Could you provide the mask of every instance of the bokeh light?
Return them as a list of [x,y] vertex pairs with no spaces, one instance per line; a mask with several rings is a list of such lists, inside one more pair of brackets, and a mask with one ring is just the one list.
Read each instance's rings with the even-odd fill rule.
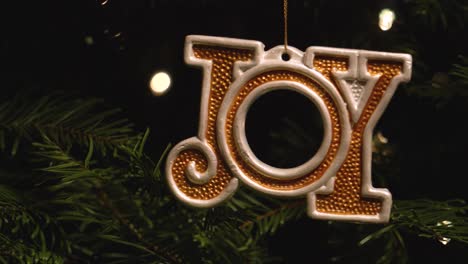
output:
[[171,83],[171,79],[168,73],[164,72],[156,72],[151,79],[150,83],[150,87],[153,94],[157,96],[160,96],[164,94],[169,90]]
[[395,13],[390,9],[383,9],[379,14],[379,26],[382,31],[386,31],[390,29],[392,26],[395,19]]

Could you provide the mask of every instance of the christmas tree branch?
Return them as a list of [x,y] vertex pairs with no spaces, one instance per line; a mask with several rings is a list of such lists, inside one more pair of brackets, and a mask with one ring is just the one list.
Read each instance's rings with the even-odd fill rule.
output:
[[449,72],[449,73],[452,77],[456,78],[459,83],[464,85],[465,87],[468,86],[468,57],[466,57],[462,55],[459,56],[460,62],[455,64],[454,64],[452,68]]
[[172,263],[182,263],[178,257],[168,253],[163,250],[157,245],[151,243],[144,239],[143,233],[139,231],[138,227],[137,227],[126,218],[122,214],[117,207],[114,206],[112,202],[109,198],[107,193],[105,193],[99,186],[97,189],[97,195],[103,206],[111,211],[114,217],[127,227],[134,235],[144,246],[150,253],[160,255],[164,259]]
[[381,229],[361,240],[361,246],[371,240],[376,239],[390,232],[394,232],[398,230],[414,233],[420,236],[434,239],[444,244],[448,243],[452,240],[464,243],[468,243],[468,219],[467,214],[468,206],[463,200],[436,201],[430,200],[411,200],[407,201],[396,201],[391,218],[391,224]]
[[[8,147],[11,148],[10,153],[15,154],[18,150],[19,144],[23,139],[31,142],[38,139],[39,131],[46,134],[49,137],[65,145],[78,144],[87,147],[92,139],[96,147],[104,155],[108,150],[113,150],[119,146],[125,144],[133,144],[139,139],[139,135],[133,132],[132,125],[128,120],[115,117],[121,111],[117,109],[108,110],[96,113],[96,109],[102,102],[102,100],[91,98],[83,100],[71,98],[60,93],[49,96],[42,96],[33,100],[27,100],[23,99],[33,95],[20,93],[13,99],[0,103],[0,148],[4,150]],[[13,142],[10,144],[5,142]]]
[[262,214],[257,215],[254,220],[248,220],[244,222],[240,225],[240,228],[246,230],[251,230],[256,226],[258,229],[259,236],[267,233],[274,234],[277,229],[282,225],[287,222],[293,219],[297,219],[305,214],[306,200],[298,200],[294,202],[281,204],[277,207]]
[[[143,247],[150,253],[159,255],[163,259],[171,263],[180,263],[180,260],[175,256],[163,250],[161,247],[149,242],[143,237],[143,233],[139,231],[139,228],[126,217],[114,203],[107,192],[102,188],[107,184],[106,182],[111,181],[114,176],[110,177],[103,175],[120,175],[119,171],[109,170],[91,169],[90,167],[93,150],[93,144],[91,139],[90,142],[88,153],[84,162],[80,162],[72,157],[56,143],[52,141],[45,135],[43,135],[45,143],[35,143],[33,145],[42,149],[37,154],[50,160],[56,160],[56,164],[43,169],[44,171],[56,174],[65,178],[65,185],[72,181],[77,184],[76,180],[92,180],[92,185],[87,187],[95,190],[96,196],[101,205],[110,210],[113,216],[122,224],[144,245]],[[101,235],[102,238],[118,241],[119,240],[108,235]],[[143,137],[143,142],[138,143],[138,146],[142,146],[147,137]],[[142,153],[143,147],[138,149],[138,153]],[[129,245],[136,245],[132,243],[126,243]],[[53,188],[57,190],[60,188]],[[141,248],[139,245],[137,248]]]

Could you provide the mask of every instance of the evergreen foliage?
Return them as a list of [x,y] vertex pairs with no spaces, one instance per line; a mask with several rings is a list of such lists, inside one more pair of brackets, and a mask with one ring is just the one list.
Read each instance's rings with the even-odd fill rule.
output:
[[[305,199],[281,200],[264,196],[242,186],[231,200],[220,206],[210,209],[195,209],[184,206],[174,198],[168,189],[163,172],[163,161],[170,144],[157,159],[144,149],[153,136],[149,130],[139,132],[120,110],[103,106],[103,100],[87,98],[65,92],[54,92],[47,96],[25,91],[16,94],[13,99],[2,99],[0,106],[0,263],[259,263],[282,262],[269,248],[269,241],[283,226],[305,218]],[[405,239],[412,236],[424,238],[437,243],[456,243],[465,248],[468,244],[468,206],[463,199],[446,200],[410,199],[395,201],[390,224],[377,226],[357,224],[353,227],[359,237],[356,246],[367,247],[378,246],[367,263],[406,263],[410,261]],[[468,97],[468,54],[457,46],[444,66],[437,68],[431,63],[425,63],[430,52],[424,50],[423,36],[417,34],[409,39],[395,38],[397,51],[410,52],[414,57],[415,64],[413,81],[403,89],[407,96],[427,99],[440,108],[461,100],[465,104]],[[406,0],[404,19],[418,23],[409,23],[408,31],[417,30],[422,26],[428,32],[438,32],[450,37],[465,33],[468,5],[460,1]],[[394,146],[384,143],[377,135],[374,140],[373,168],[377,183],[389,183],[388,175],[395,174],[394,165],[396,157]],[[301,148],[300,140],[309,140],[300,127],[286,119],[283,132],[272,135],[282,144],[293,142],[295,147]],[[281,157],[282,151],[274,148],[271,153],[273,159]],[[341,223],[329,222],[337,230],[343,228]],[[359,45],[360,36],[356,36],[351,45]],[[406,36],[408,32],[399,33]]]
[[[145,142],[150,138],[149,131],[137,133],[131,129],[131,124],[114,116],[116,111],[98,110],[90,122],[89,111],[98,101],[94,99],[77,100],[58,94],[53,98],[48,96],[26,105],[17,100],[2,104],[5,109],[16,109],[17,115],[13,117],[6,115],[2,116],[2,133],[5,142],[19,141],[11,146],[4,144],[3,161],[16,159],[18,154],[31,155],[31,160],[21,161],[23,170],[14,172],[9,170],[8,162],[3,162],[0,180],[0,241],[0,261],[8,263],[189,263],[196,259],[208,263],[262,263],[273,259],[265,246],[266,239],[285,223],[305,216],[305,200],[284,201],[257,195],[243,188],[226,204],[217,208],[201,210],[188,208],[178,203],[168,191],[161,173],[161,159],[154,161],[144,153]],[[441,241],[448,239],[468,244],[466,205],[461,201],[440,202],[424,200],[396,201],[391,223],[363,239],[360,245],[385,236],[388,248],[381,260],[393,259],[397,255],[386,256],[392,252],[404,252],[404,243],[399,232],[412,232],[418,235]]]

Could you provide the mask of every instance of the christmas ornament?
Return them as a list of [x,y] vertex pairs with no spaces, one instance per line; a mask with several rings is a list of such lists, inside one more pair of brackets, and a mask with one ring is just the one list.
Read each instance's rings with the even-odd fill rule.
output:
[[[238,189],[239,181],[260,192],[281,197],[291,197],[306,196],[308,213],[312,218],[321,219],[369,222],[388,222],[392,201],[390,192],[386,189],[373,188],[371,182],[371,141],[373,128],[388,104],[398,84],[410,80],[412,56],[403,54],[323,47],[310,47],[304,52],[292,47],[278,46],[264,52],[264,45],[257,41],[205,36],[187,36],[185,47],[185,59],[187,63],[203,68],[203,77],[200,120],[198,136],[187,139],[176,145],[167,156],[166,173],[170,188],[179,199],[190,205],[198,207],[212,207],[228,199]],[[268,165],[257,158],[247,142],[245,131],[245,119],[251,105],[264,94],[285,89],[300,93],[306,97],[318,108],[323,121],[324,135],[320,148],[312,158],[303,164],[294,168],[278,168]],[[289,58],[283,59],[286,52]]]

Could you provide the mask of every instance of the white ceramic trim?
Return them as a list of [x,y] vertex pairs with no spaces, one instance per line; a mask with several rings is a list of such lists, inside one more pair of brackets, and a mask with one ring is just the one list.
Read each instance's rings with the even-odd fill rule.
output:
[[263,43],[257,41],[228,38],[194,35],[190,35],[186,37],[185,50],[185,60],[186,64],[203,68],[202,94],[199,120],[199,126],[198,137],[203,141],[205,141],[207,126],[208,111],[211,83],[212,61],[198,58],[194,55],[193,49],[193,45],[206,45],[211,46],[232,48],[254,50],[254,59],[248,62],[238,61],[234,64],[233,73],[234,79],[242,74],[243,71],[259,63],[261,56],[264,52],[264,47]]
[[[313,171],[324,159],[331,144],[332,133],[331,132],[332,126],[330,117],[326,106],[322,99],[308,87],[300,83],[289,81],[274,81],[263,84],[252,91],[244,100],[240,106],[235,117],[233,129],[233,138],[237,146],[239,153],[243,160],[257,171],[265,176],[281,180],[287,180],[297,178]],[[245,132],[245,123],[247,114],[251,105],[260,97],[265,94],[279,90],[288,90],[297,92],[307,97],[319,110],[323,122],[324,132],[323,140],[317,152],[305,163],[293,168],[279,168],[268,165],[257,158],[251,149],[248,143]]]
[[208,145],[195,137],[192,137],[181,142],[174,147],[170,152],[167,158],[166,165],[166,174],[169,185],[170,188],[177,198],[189,205],[197,207],[211,207],[223,201],[232,195],[238,187],[238,180],[234,179],[229,183],[227,188],[218,196],[210,200],[201,200],[192,198],[188,196],[179,189],[172,174],[172,167],[176,159],[180,153],[185,150],[195,150],[201,152],[206,158],[208,162],[208,166],[206,171],[201,173],[196,170],[193,162],[191,162],[185,171],[188,179],[195,184],[205,184],[213,177],[216,175],[217,165],[218,161],[216,155]]
[[[217,125],[217,133],[218,143],[222,156],[233,173],[243,182],[249,186],[257,190],[267,194],[285,197],[290,197],[301,196],[322,186],[336,173],[345,159],[350,142],[351,130],[351,126],[348,116],[349,116],[345,103],[336,89],[331,82],[318,72],[310,69],[303,64],[303,52],[292,47],[288,47],[288,53],[291,58],[286,62],[281,59],[281,55],[284,51],[284,46],[278,46],[264,53],[264,60],[260,60],[260,64],[248,70],[233,82],[222,103],[218,114]],[[336,155],[333,161],[322,177],[310,185],[294,190],[277,190],[268,188],[254,181],[244,173],[231,155],[227,141],[226,131],[225,131],[227,115],[231,105],[234,101],[241,88],[250,80],[262,73],[275,70],[284,70],[298,73],[312,79],[324,89],[331,97],[337,109],[341,127],[341,141]],[[316,159],[323,159],[323,157],[317,156]],[[269,171],[266,167],[262,171]],[[269,175],[269,177],[276,178],[273,176]]]
[[176,184],[172,172],[172,166],[179,153],[183,150],[194,149],[202,152],[208,160],[208,170],[202,173],[197,172],[193,163],[189,164],[185,171],[187,176],[190,181],[196,184],[205,184],[216,174],[217,164],[217,159],[215,154],[206,140],[209,99],[210,97],[212,61],[198,58],[194,55],[193,46],[198,44],[203,45],[244,49],[248,49],[254,51],[254,57],[252,61],[246,62],[239,61],[234,63],[233,72],[233,77],[238,76],[245,70],[258,63],[260,56],[263,52],[264,46],[261,42],[228,38],[213,37],[209,36],[190,35],[186,37],[184,50],[185,54],[184,58],[186,63],[203,69],[202,93],[201,97],[199,123],[198,137],[190,138],[179,143],[169,152],[166,162],[166,177],[172,191],[176,197],[190,206],[207,208],[215,206],[221,203],[233,195],[239,184],[237,178],[233,178],[219,196],[209,200],[195,199],[188,196],[181,191]]
[[[322,188],[317,191],[308,194],[308,213],[310,217],[318,219],[337,220],[365,222],[384,223],[388,222],[390,217],[392,202],[392,195],[386,188],[374,188],[372,185],[371,173],[372,157],[372,139],[373,129],[387,106],[397,87],[402,82],[408,82],[411,77],[411,73],[412,57],[407,54],[378,52],[361,50],[357,50],[359,60],[357,72],[359,76],[363,76],[363,78],[370,80],[375,77],[369,74],[367,68],[367,61],[370,59],[385,61],[401,62],[403,65],[402,73],[393,78],[386,91],[367,124],[364,130],[363,138],[362,155],[361,196],[365,198],[381,199],[382,203],[382,208],[380,213],[374,216],[362,215],[343,215],[318,212],[316,206],[316,194],[329,194],[333,191],[332,188]],[[320,47],[312,47],[307,50],[317,53]],[[373,89],[380,76],[376,80],[372,80],[373,86],[369,88],[370,93]],[[363,104],[366,105],[369,95]],[[313,65],[313,61],[309,62]],[[358,117],[362,114],[362,110]]]
[[[194,164],[190,163],[185,170],[186,175],[190,181],[196,184],[206,184],[216,173],[218,160],[215,151],[219,151],[232,173],[249,186],[264,193],[285,197],[307,195],[308,203],[308,213],[312,218],[332,220],[341,220],[379,223],[388,221],[392,202],[391,193],[386,189],[374,188],[371,183],[372,133],[375,125],[385,109],[400,82],[406,82],[410,80],[412,59],[410,55],[404,54],[321,47],[309,47],[305,53],[290,46],[287,51],[291,59],[285,63],[280,57],[285,51],[283,46],[278,46],[265,52],[263,43],[257,41],[193,35],[186,38],[185,49],[185,63],[203,68],[203,76],[200,118],[198,137],[190,138],[179,143],[169,153],[166,163],[166,175],[170,188],[179,199],[190,205],[200,207],[212,207],[229,198],[238,187],[238,179],[234,177],[218,197],[208,200],[201,200],[188,197],[178,188],[172,176],[172,165],[181,151],[192,149],[201,152],[208,161],[208,169],[204,172],[197,172]],[[264,187],[253,181],[242,172],[230,154],[225,131],[227,114],[233,101],[244,84],[261,73],[280,69],[302,74],[312,79],[328,92],[337,107],[341,128],[341,140],[338,151],[331,165],[321,178],[308,186],[294,190],[272,190]],[[346,157],[350,144],[351,124],[358,121],[373,89],[380,76],[371,76],[366,69],[368,59],[403,62],[403,70],[401,74],[393,78],[391,82],[364,130],[362,152],[362,197],[380,199],[383,204],[381,213],[373,216],[361,215],[344,215],[318,212],[316,206],[316,194],[328,194],[333,191],[335,176]],[[207,121],[211,82],[212,61],[196,58],[193,53],[193,48],[197,44],[254,50],[254,59],[248,62],[235,62],[232,73],[234,81],[227,92],[219,110],[216,125],[217,146],[211,147],[206,140]],[[250,105],[264,92],[270,92],[283,86],[302,93],[301,85],[293,82],[287,83],[276,81],[258,87],[243,105],[236,115],[234,123],[235,141],[243,159],[263,175],[277,179],[294,179],[299,173],[296,167],[290,172],[257,162],[245,138],[245,116]],[[348,58],[349,68],[346,72],[334,71],[332,75],[338,87],[335,86],[313,67],[313,59],[317,54]],[[357,103],[353,98],[346,80],[367,81],[361,96]],[[319,160],[324,159],[324,154],[321,150],[325,142],[315,156],[306,163],[309,169]],[[312,101],[322,106],[322,99],[312,96]],[[323,121],[325,115],[321,112]],[[330,140],[327,136],[324,141]]]

